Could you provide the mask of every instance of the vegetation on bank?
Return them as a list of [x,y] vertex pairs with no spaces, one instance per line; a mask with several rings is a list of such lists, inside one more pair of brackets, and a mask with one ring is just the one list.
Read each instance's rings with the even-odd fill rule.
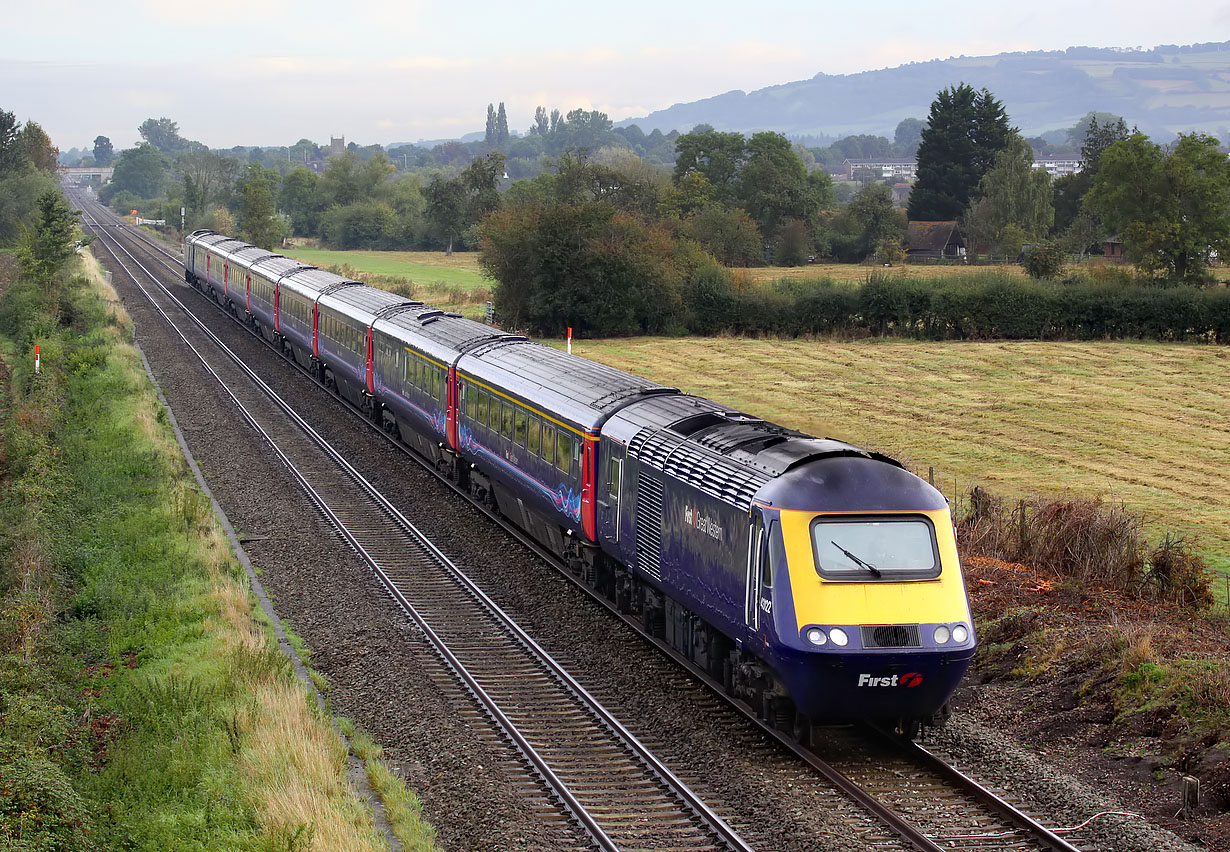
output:
[[[27,276],[10,284],[0,303],[0,329],[10,381],[6,383],[0,511],[5,571],[0,588],[0,788],[0,833],[6,848],[37,850],[137,849],[360,850],[385,848],[371,815],[345,780],[346,749],[273,641],[270,628],[254,619],[254,600],[204,497],[196,489],[130,339],[131,326],[114,295],[76,265],[41,282]],[[41,345],[41,373],[33,374],[33,344]]]

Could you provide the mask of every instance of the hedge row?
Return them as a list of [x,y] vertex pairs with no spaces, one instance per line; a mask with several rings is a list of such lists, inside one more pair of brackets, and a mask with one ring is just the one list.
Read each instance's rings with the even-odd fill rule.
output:
[[1126,338],[1230,343],[1230,290],[1224,286],[1198,288],[1186,286],[1162,287],[1097,282],[1079,278],[1062,281],[1038,281],[994,273],[915,279],[893,274],[872,273],[863,285],[820,280],[787,280],[739,288],[731,277],[707,272],[692,277],[684,290],[688,329],[697,334],[733,333],[779,335],[899,336],[927,339],[1115,339]]

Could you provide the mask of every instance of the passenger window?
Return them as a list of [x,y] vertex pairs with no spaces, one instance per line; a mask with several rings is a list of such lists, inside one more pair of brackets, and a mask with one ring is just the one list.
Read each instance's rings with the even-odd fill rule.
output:
[[572,444],[573,444],[572,438],[561,430],[557,434],[557,445],[556,462],[557,468],[567,475],[571,475]]
[[518,407],[514,411],[515,423],[515,430],[514,439],[517,444],[521,446],[525,446],[527,437],[527,416],[525,411]]
[[502,424],[501,432],[504,437],[511,439],[513,434],[513,407],[507,402],[501,402]]
[[447,394],[448,376],[446,371],[438,369],[437,374],[438,379],[437,390],[437,398],[443,407],[447,405]]
[[529,430],[528,434],[527,447],[532,454],[537,455],[540,448],[541,422],[536,418],[530,417],[528,421],[528,426]]
[[477,394],[477,419],[480,424],[487,428],[489,415],[488,411],[489,395],[485,392],[481,392]]
[[463,390],[467,416],[472,421],[476,420],[478,416],[478,399],[479,395],[476,387],[467,382],[463,386]]
[[542,458],[550,464],[554,464],[556,444],[556,431],[554,427],[544,424],[543,428],[541,452]]

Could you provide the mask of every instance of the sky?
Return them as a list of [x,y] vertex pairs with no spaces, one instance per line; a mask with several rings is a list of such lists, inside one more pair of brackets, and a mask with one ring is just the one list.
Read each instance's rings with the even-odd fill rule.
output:
[[89,4],[64,0],[0,0],[0,108],[39,122],[61,149],[89,147],[101,133],[119,150],[140,141],[136,128],[145,118],[166,116],[178,122],[182,135],[216,148],[289,145],[304,137],[323,144],[334,134],[363,145],[455,137],[484,128],[487,103],[505,102],[511,128],[528,129],[535,107],[600,109],[616,121],[736,89],[747,91],[825,74],[845,74],[925,60],[1073,46],[1138,47],[1230,40],[1230,1],[1172,0],[1163,8],[1136,0],[1046,0],[1009,4],[952,0],[940,6],[893,0],[833,4],[791,0],[676,2],[669,0],[620,0],[616,3],[492,2],[261,0],[211,0],[207,5],[163,0],[118,0]]

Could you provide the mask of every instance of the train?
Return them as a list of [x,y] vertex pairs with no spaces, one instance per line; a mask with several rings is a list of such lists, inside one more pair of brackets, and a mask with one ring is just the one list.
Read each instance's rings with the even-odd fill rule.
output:
[[817,725],[871,720],[909,737],[945,719],[951,697],[975,653],[976,638],[948,502],[935,488],[887,456],[829,438],[817,438],[461,316],[369,286],[210,230],[196,230],[184,240],[185,279],[470,495],[556,556],[574,576],[775,726],[805,740]]

